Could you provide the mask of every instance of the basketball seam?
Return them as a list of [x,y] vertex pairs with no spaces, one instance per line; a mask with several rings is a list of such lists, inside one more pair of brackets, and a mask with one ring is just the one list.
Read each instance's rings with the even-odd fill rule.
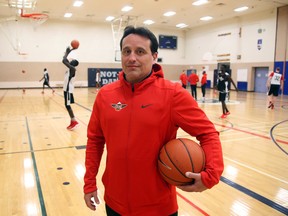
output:
[[194,166],[192,158],[189,151],[188,150],[188,149],[185,143],[182,139],[179,139],[179,140],[184,146],[187,153],[189,157],[191,166],[192,166],[192,171],[194,174]]
[[[181,171],[176,165],[171,158],[168,151],[166,150],[166,146],[164,146],[164,149],[168,157],[171,162],[181,175],[187,178],[186,175],[181,172]],[[182,142],[180,139],[179,140]]]
[[178,181],[166,175],[165,174],[161,169],[160,172],[160,173],[168,179],[176,183],[179,183],[180,185],[184,185],[188,183],[191,183],[189,182],[185,183],[181,181]]

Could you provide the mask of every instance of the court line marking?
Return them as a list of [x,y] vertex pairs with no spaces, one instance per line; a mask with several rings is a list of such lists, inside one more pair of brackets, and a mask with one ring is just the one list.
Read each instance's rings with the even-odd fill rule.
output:
[[234,188],[257,200],[265,204],[282,213],[286,215],[287,215],[288,211],[288,209],[273,201],[259,194],[234,182],[222,176],[221,177],[221,181]]
[[[270,140],[271,140],[271,137],[264,135],[259,134],[255,132],[252,132],[237,128],[228,126],[222,124],[214,123],[214,125],[220,126],[222,127],[229,128],[233,130],[242,132],[248,134],[259,137],[264,138]],[[285,141],[277,139],[277,140],[279,143],[288,144],[288,141]]]
[[229,158],[225,156],[223,156],[223,158],[241,166],[251,170],[255,172],[259,173],[263,175],[271,178],[286,184],[288,184],[288,181],[283,180],[272,175],[271,175],[259,170],[247,165],[245,165],[245,164]]
[[33,166],[35,177],[37,187],[38,195],[39,200],[42,214],[42,216],[46,216],[47,214],[44,199],[40,182],[39,175],[37,167],[37,165],[33,148],[32,140],[31,139],[31,135],[28,122],[27,116],[25,116],[26,127],[28,135],[29,144],[31,153],[32,160],[33,162]]
[[288,152],[283,149],[278,143],[277,141],[279,140],[275,139],[274,140],[274,136],[273,132],[276,127],[281,124],[287,121],[288,121],[288,120],[283,120],[285,121],[282,121],[276,124],[271,128],[270,132],[270,136],[272,140],[279,149],[287,155],[288,155]]
[[203,215],[208,216],[210,215],[207,213],[202,209],[196,205],[184,196],[182,195],[178,192],[175,193],[186,202],[192,206],[197,210],[203,214]]

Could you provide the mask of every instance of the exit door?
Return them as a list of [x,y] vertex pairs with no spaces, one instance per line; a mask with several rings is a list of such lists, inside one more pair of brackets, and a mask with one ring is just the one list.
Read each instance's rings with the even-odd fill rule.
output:
[[267,67],[259,67],[255,68],[255,76],[254,91],[257,92],[262,93],[266,93],[267,91],[266,83],[268,78],[269,68]]

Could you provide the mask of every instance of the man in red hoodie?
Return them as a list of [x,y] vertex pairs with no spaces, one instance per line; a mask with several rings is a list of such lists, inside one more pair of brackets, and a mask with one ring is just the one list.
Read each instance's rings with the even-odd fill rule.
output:
[[199,78],[196,72],[197,71],[192,71],[188,78],[188,80],[190,84],[191,89],[191,93],[194,99],[197,100],[197,83],[199,82]]
[[202,98],[202,102],[205,102],[206,89],[207,81],[207,76],[206,71],[203,71],[202,73],[201,84]]
[[187,71],[183,70],[179,78],[181,82],[183,88],[186,89],[188,77],[187,78],[186,72]]
[[86,168],[84,179],[84,199],[88,208],[96,211],[96,204],[100,203],[98,197],[96,178],[105,146],[107,151],[106,165],[102,179],[105,189],[104,197],[107,215],[112,216],[118,215],[133,216],[157,216],[178,215],[178,209],[176,187],[169,184],[162,179],[157,167],[157,160],[161,147],[170,140],[175,139],[179,127],[191,135],[197,138],[205,153],[206,161],[205,170],[200,173],[187,172],[186,177],[194,180],[193,184],[177,187],[186,192],[200,192],[212,187],[218,183],[224,167],[222,151],[218,133],[213,125],[188,92],[179,84],[164,79],[161,66],[156,63],[158,47],[158,43],[154,34],[146,28],[129,26],[124,29],[124,34],[120,42],[122,66],[123,70],[120,74],[118,80],[101,88],[96,98],[88,127],[87,134],[88,139],[87,143],[85,164]]

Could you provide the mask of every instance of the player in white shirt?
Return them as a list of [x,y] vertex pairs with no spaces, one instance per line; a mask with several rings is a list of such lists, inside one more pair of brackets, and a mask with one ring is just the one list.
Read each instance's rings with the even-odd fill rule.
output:
[[50,85],[49,82],[49,74],[47,68],[44,68],[44,72],[43,76],[39,81],[40,83],[43,79],[44,80],[43,85],[42,95],[43,93],[44,95],[44,91],[45,85],[49,87],[52,91],[53,94],[55,91]]
[[69,130],[72,130],[76,128],[79,124],[76,120],[75,116],[72,109],[70,105],[73,103],[74,103],[74,98],[73,94],[74,90],[74,83],[76,72],[76,67],[77,67],[79,63],[76,59],[73,59],[70,61],[66,58],[73,49],[70,49],[70,47],[67,47],[65,54],[64,54],[62,62],[68,69],[65,74],[64,79],[63,87],[65,102],[65,106],[68,112],[71,119],[70,125],[66,128]]
[[271,72],[269,75],[266,85],[269,90],[268,95],[269,103],[268,108],[274,109],[275,97],[277,97],[279,93],[279,88],[282,92],[283,88],[283,79],[284,81],[282,74],[280,74],[280,69],[281,68],[277,67],[275,72]]

